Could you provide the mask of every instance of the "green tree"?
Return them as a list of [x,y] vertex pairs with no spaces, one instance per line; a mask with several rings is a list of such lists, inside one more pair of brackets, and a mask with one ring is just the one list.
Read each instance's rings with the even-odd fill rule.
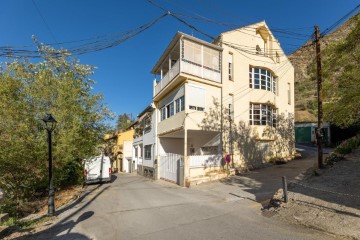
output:
[[324,52],[323,70],[324,80],[324,119],[342,127],[348,127],[352,125],[360,123],[360,110],[359,106],[360,98],[360,46],[360,14],[358,14],[352,19],[356,26],[353,31],[349,34],[345,40],[337,44],[328,46]]
[[46,192],[48,172],[47,159],[47,147],[46,132],[43,127],[41,119],[49,112],[57,119],[58,123],[53,135],[53,150],[55,185],[57,187],[76,183],[81,176],[81,160],[95,153],[97,147],[102,141],[105,128],[105,121],[112,115],[104,104],[102,95],[92,93],[92,87],[95,82],[88,77],[93,74],[94,67],[80,64],[78,60],[73,60],[65,50],[58,51],[42,44],[38,44],[38,49],[44,60],[34,63],[26,59],[19,59],[11,62],[1,63],[0,72],[0,188],[5,189],[7,197],[2,207],[11,213],[18,214],[22,211],[33,211],[35,206],[29,206],[28,201]]
[[130,126],[131,126],[132,123],[133,125],[134,119],[131,114],[123,113],[125,114],[122,114],[118,115],[117,124],[117,130],[125,130]]

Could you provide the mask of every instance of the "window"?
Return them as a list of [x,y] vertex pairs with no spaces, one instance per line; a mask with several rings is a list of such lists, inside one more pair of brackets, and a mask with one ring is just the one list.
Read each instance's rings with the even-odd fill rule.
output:
[[181,112],[180,111],[180,98],[179,98],[175,100],[175,113]]
[[172,102],[169,104],[170,108],[170,117],[174,115],[174,102]]
[[250,103],[249,116],[249,124],[252,125],[267,125],[271,126],[276,127],[277,115],[277,109],[273,108],[271,105],[263,104],[256,104]]
[[164,108],[161,108],[161,120],[165,120],[166,118],[166,107],[162,107]]
[[144,159],[146,160],[150,160],[151,158],[151,146],[153,145],[145,145],[144,148]]
[[138,147],[137,146],[134,148],[135,152],[135,156],[137,159],[138,155]]
[[196,108],[198,107],[194,106],[189,105],[189,109],[194,110],[198,109]]
[[254,67],[250,67],[249,70],[249,86],[250,88],[266,90],[266,91],[270,91],[276,94],[277,89],[276,86],[277,82],[277,78],[275,77],[271,71],[264,69]]
[[228,72],[228,76],[229,80],[233,80],[233,54],[231,53],[229,53],[229,56],[228,69],[229,67]]
[[181,105],[180,110],[180,111],[184,111],[185,107],[185,105],[184,96],[180,97],[180,107]]
[[179,112],[183,111],[184,109],[184,96],[183,96],[179,98],[165,106],[160,109],[161,113],[161,121],[162,121],[174,115]]

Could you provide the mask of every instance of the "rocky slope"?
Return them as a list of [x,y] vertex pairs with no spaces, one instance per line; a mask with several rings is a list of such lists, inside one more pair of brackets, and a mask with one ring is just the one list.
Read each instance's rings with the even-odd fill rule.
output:
[[[295,69],[295,117],[297,122],[316,121],[315,115],[317,107],[316,102],[316,79],[314,74],[316,69],[315,60],[315,45],[308,42],[303,46],[290,55],[289,58]],[[356,26],[356,18],[359,18],[360,13],[345,22],[333,32],[321,39],[321,49],[325,50],[328,45],[338,43],[342,41],[353,31]]]

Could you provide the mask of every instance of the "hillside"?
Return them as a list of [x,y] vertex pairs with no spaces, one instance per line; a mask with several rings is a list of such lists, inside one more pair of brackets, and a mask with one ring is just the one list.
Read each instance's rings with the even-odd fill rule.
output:
[[[315,117],[317,109],[316,98],[316,79],[314,74],[315,72],[315,47],[312,43],[311,45],[301,47],[289,56],[289,58],[295,69],[295,119],[297,122],[316,121],[316,117]],[[343,43],[349,35],[355,30],[360,20],[360,14],[358,14],[348,20],[335,30],[335,31],[321,39],[321,48],[324,52],[323,57],[326,58],[326,55],[331,55],[332,50],[328,47]],[[309,42],[305,44],[305,45],[309,44]]]

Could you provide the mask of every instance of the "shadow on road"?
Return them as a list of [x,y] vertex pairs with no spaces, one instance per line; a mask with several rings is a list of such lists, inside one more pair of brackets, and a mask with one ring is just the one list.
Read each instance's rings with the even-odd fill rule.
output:
[[[237,187],[244,191],[254,195],[254,200],[260,203],[263,205],[267,205],[268,201],[279,188],[282,188],[282,177],[286,176],[288,180],[292,180],[300,174],[309,168],[314,164],[312,158],[308,157],[304,157],[303,159],[294,160],[285,164],[272,166],[251,171],[240,175],[234,176],[220,180],[221,183],[227,185]],[[251,198],[244,196],[240,196],[244,198],[250,199]]]
[[[94,211],[88,211],[79,216],[76,221],[69,220],[82,210],[93,202],[97,198],[106,190],[111,186],[106,186],[98,192],[95,196],[90,199],[86,201],[86,203],[76,210],[67,216],[59,222],[50,227],[45,230],[37,232],[33,234],[25,235],[14,239],[24,240],[27,239],[57,239],[91,239],[84,235],[77,233],[70,233],[71,230],[79,223],[90,218],[94,215]],[[85,199],[88,195],[92,193],[96,190],[101,188],[104,184],[100,184],[86,192],[78,199],[67,206],[57,211],[56,214],[60,215],[73,208]],[[1,239],[17,232],[31,231],[34,228],[25,230],[21,229],[14,229],[14,228],[0,236]],[[33,221],[40,220],[48,216],[44,215],[37,219],[33,219]],[[56,236],[61,233],[63,233],[59,236]]]

